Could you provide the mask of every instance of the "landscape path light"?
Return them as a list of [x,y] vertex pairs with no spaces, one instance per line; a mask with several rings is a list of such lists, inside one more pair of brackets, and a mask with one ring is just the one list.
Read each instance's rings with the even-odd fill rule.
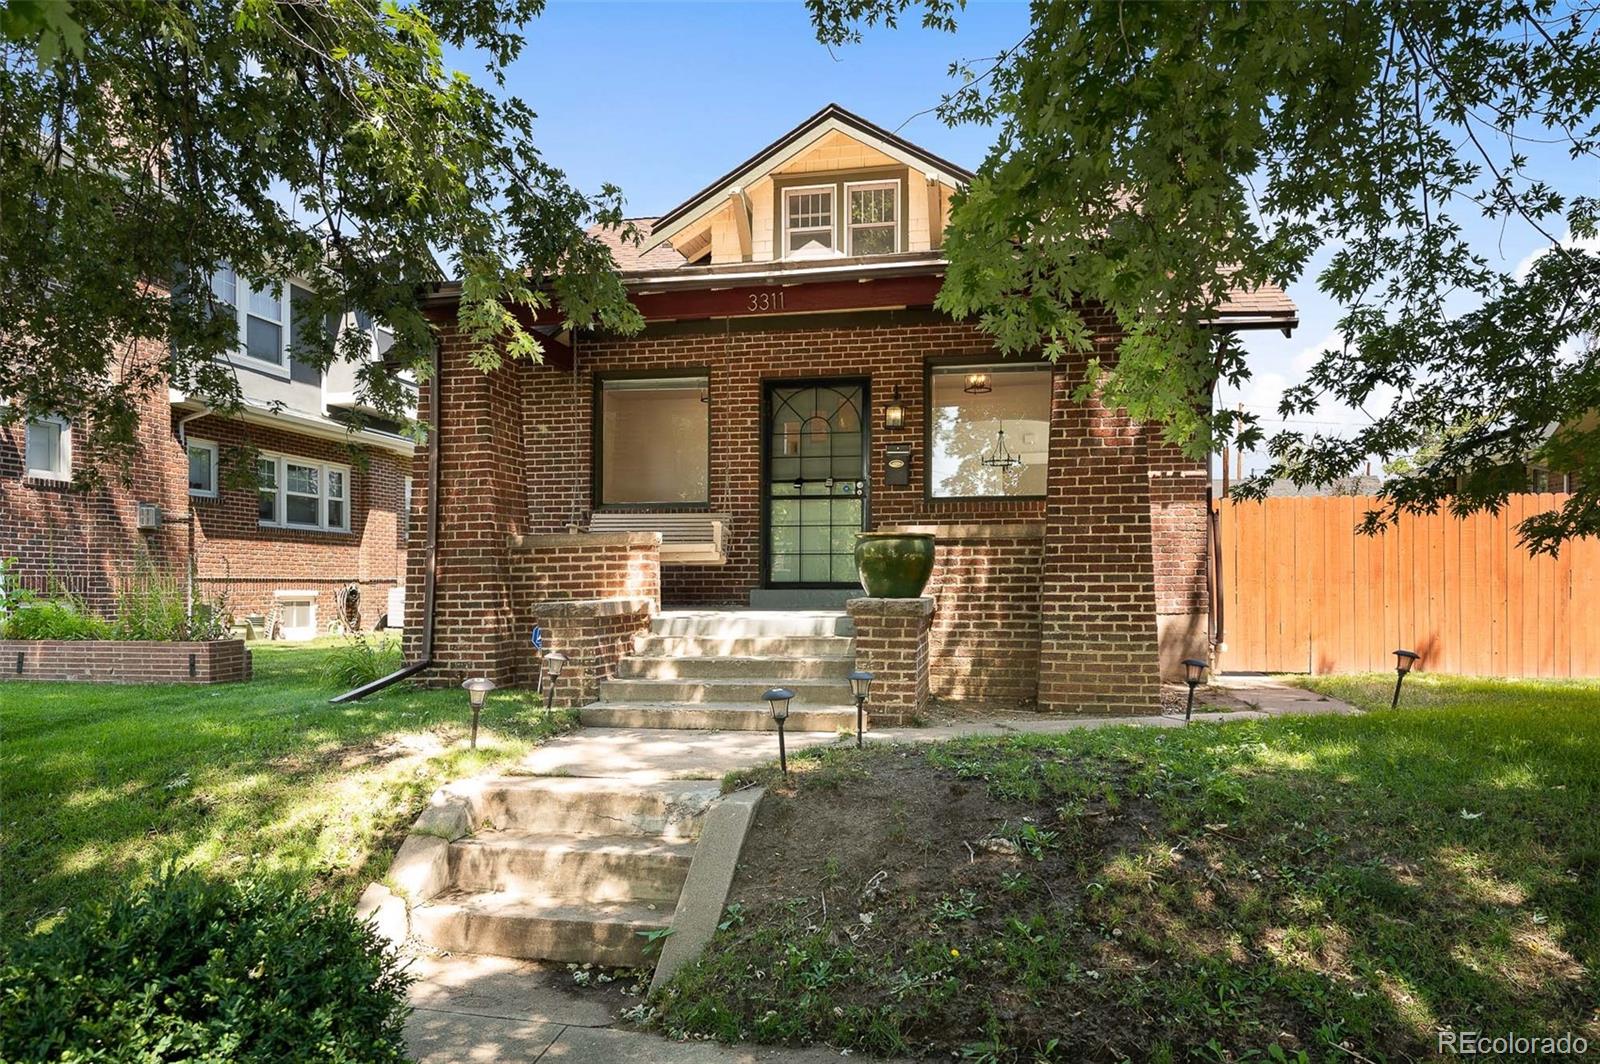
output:
[[1404,679],[1420,656],[1415,652],[1404,649],[1395,649],[1397,679],[1392,700],[1391,708],[1397,708],[1402,686]]
[[867,700],[874,677],[874,673],[856,670],[850,673],[848,678],[850,683],[857,711],[857,749],[863,748],[864,716],[864,705]]
[[785,742],[785,723],[789,714],[790,701],[795,697],[794,691],[784,688],[773,688],[766,691],[762,697],[769,703],[771,715],[777,726],[780,758],[780,767],[786,781],[788,777]]
[[1185,716],[1186,722],[1191,719],[1196,687],[1201,683],[1206,666],[1206,662],[1193,658],[1181,661],[1186,671],[1186,682],[1188,686],[1188,695]]
[[468,693],[471,710],[471,722],[470,745],[472,749],[476,748],[480,714],[489,692],[496,689],[497,685],[491,679],[484,677],[474,677],[463,681],[462,686]]
[[549,694],[545,704],[548,712],[554,709],[554,701],[557,682],[568,657],[559,651],[551,651],[542,658],[543,679],[547,679]]

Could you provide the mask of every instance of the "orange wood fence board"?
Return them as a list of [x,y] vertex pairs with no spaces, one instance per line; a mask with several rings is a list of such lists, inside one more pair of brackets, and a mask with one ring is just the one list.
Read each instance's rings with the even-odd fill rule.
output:
[[1422,653],[1419,669],[1464,674],[1559,677],[1600,675],[1600,539],[1568,543],[1558,557],[1531,557],[1518,541],[1516,526],[1525,517],[1561,506],[1566,496],[1541,494],[1512,497],[1500,514],[1406,516],[1375,538],[1358,534],[1355,527],[1376,500],[1347,497],[1272,498],[1259,502],[1219,502],[1225,632],[1220,667],[1229,671],[1341,672],[1392,669],[1394,648],[1404,646]]

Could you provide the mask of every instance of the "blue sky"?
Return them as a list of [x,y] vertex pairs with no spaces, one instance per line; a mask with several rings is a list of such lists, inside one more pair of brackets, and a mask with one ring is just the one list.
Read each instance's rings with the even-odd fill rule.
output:
[[[836,102],[957,163],[976,169],[994,138],[987,127],[948,128],[928,111],[953,84],[947,72],[952,61],[981,59],[1017,42],[1028,30],[1026,3],[970,1],[955,35],[926,31],[913,23],[868,33],[864,43],[831,51],[816,42],[802,3],[636,3],[553,0],[544,15],[529,27],[527,48],[508,78],[508,88],[539,112],[538,139],[548,161],[566,170],[580,188],[593,190],[607,180],[623,187],[631,216],[661,214],[828,102]],[[1273,332],[1247,335],[1255,379],[1238,392],[1218,396],[1222,403],[1242,402],[1262,415],[1268,430],[1282,423],[1271,412],[1284,387],[1297,383],[1323,346],[1335,340],[1338,308],[1318,293],[1313,280],[1325,254],[1289,292],[1301,309],[1302,324],[1290,339]],[[1511,270],[1543,244],[1533,231],[1492,228],[1464,217],[1482,252]],[[1295,428],[1333,431],[1365,419],[1362,412],[1328,407]],[[1534,157],[1553,177],[1575,177],[1574,165],[1556,154]],[[1246,471],[1266,464],[1263,457],[1246,455]]]

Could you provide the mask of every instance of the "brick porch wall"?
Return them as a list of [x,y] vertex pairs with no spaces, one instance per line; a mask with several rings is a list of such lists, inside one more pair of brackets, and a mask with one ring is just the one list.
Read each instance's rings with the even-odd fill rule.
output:
[[652,533],[529,535],[510,542],[511,577],[524,649],[516,656],[516,675],[521,683],[539,684],[539,661],[526,642],[534,623],[545,629],[544,649],[564,653],[568,660],[557,683],[556,705],[582,705],[597,696],[599,680],[614,677],[618,660],[632,649],[632,636],[646,630],[660,599],[659,534]]
[[934,697],[950,700],[1032,704],[1038,696],[1040,637],[1040,583],[1044,524],[1040,522],[1000,524],[916,524],[890,527],[894,530],[932,533],[936,538],[935,566],[926,593],[936,600],[930,631],[930,690]]

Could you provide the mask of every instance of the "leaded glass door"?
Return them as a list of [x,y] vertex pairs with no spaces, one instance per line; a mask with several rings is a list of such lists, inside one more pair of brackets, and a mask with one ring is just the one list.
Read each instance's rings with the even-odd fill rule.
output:
[[853,555],[856,533],[864,529],[867,479],[866,455],[866,390],[863,382],[831,381],[817,383],[768,385],[765,422],[767,465],[764,480],[767,503],[766,583],[770,586],[856,586],[858,582]]

